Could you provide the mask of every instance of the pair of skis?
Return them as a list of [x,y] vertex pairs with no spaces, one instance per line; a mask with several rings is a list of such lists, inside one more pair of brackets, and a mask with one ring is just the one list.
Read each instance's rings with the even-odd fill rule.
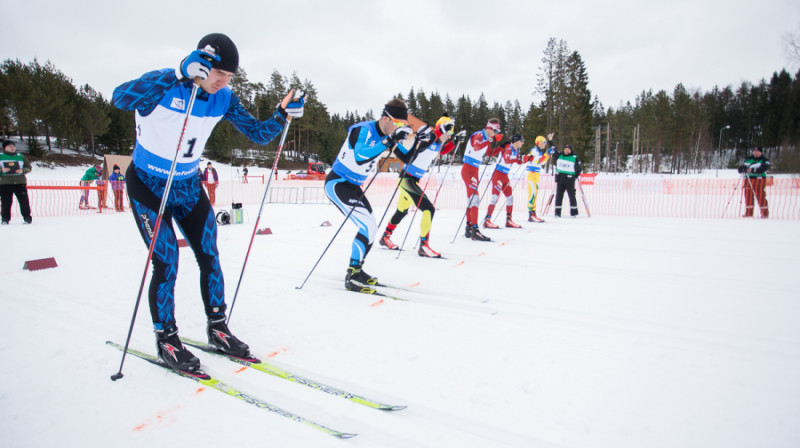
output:
[[[189,372],[173,369],[165,364],[154,355],[128,348],[127,353],[170,371],[182,377],[187,378],[255,406],[304,424],[332,436],[343,439],[354,437],[358,434],[340,431],[323,425],[264,401],[226,384],[202,371]],[[375,409],[387,411],[405,410],[406,406],[390,405],[313,380],[290,372],[270,363],[253,358],[247,359],[233,356],[219,352],[214,347],[202,342],[185,338],[181,338],[184,343],[201,350],[230,360],[235,363],[333,395]],[[123,351],[125,346],[107,340],[106,344]]]

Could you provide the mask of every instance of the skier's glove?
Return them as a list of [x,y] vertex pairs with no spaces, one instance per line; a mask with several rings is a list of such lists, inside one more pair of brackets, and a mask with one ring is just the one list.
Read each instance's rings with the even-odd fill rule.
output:
[[436,135],[430,127],[426,125],[421,128],[417,131],[416,138],[417,142],[428,144],[432,143],[436,139]]
[[457,142],[462,142],[466,141],[466,130],[463,130],[454,135]]
[[404,140],[414,132],[409,126],[404,126],[399,128],[398,128],[391,134],[383,138],[382,142],[386,147],[391,149],[396,145]]
[[503,138],[503,134],[501,133],[496,133],[493,138],[495,142],[500,142]]
[[740,165],[738,169],[738,173],[745,173],[747,171],[747,167],[744,165]]
[[292,89],[282,100],[278,105],[277,110],[283,115],[292,118],[302,118],[304,111],[305,95],[304,91],[297,89]]
[[212,68],[211,61],[220,61],[220,57],[207,49],[197,49],[190,53],[187,57],[183,59],[180,65],[180,68],[183,78],[188,78],[190,79],[199,78],[203,80],[207,79]]

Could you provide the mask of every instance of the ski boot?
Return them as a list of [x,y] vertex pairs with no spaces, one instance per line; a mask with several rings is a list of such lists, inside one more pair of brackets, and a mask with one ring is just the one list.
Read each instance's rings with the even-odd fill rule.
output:
[[512,220],[510,216],[508,216],[507,219],[505,226],[505,227],[510,228],[521,228],[521,226],[517,224]]
[[472,233],[473,225],[468,222],[465,229],[465,237],[471,239],[472,237]]
[[156,330],[156,341],[158,358],[168,366],[174,370],[192,373],[200,370],[200,360],[184,347],[179,338],[177,326],[173,325],[170,328],[162,330]]
[[422,257],[441,258],[441,254],[435,251],[429,247],[428,241],[428,237],[423,237],[425,238],[420,238],[420,245],[418,251],[418,255]]
[[396,250],[400,248],[394,244],[390,239],[391,233],[387,232],[384,232],[383,236],[379,239],[379,244],[384,247],[391,250]]
[[471,235],[471,239],[477,241],[490,241],[492,240],[488,237],[484,236],[479,230],[477,224],[473,226]]
[[486,216],[486,217],[483,222],[483,227],[485,228],[494,229],[498,229],[499,227],[491,221],[490,216]]
[[220,352],[232,356],[240,358],[252,358],[249,350],[249,346],[234,336],[227,327],[225,314],[208,317],[207,328],[207,332],[209,345],[213,347]]
[[538,217],[535,210],[531,211],[530,210],[529,215],[528,222],[533,222],[540,223],[544,222],[544,220]]
[[362,270],[360,266],[349,266],[345,280],[345,286],[348,290],[370,294],[376,293],[377,291],[373,286],[378,284],[377,278],[371,276]]

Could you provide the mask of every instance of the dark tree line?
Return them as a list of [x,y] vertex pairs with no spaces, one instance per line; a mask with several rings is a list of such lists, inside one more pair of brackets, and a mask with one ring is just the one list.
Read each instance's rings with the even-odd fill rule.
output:
[[[536,136],[554,132],[556,145],[571,144],[592,171],[676,172],[733,165],[754,146],[762,146],[781,171],[800,171],[798,144],[800,136],[800,72],[794,76],[784,71],[774,73],[770,80],[712,89],[708,92],[688,91],[681,83],[671,91],[644,91],[631,102],[621,103],[619,107],[605,109],[589,89],[589,76],[579,52],[569,50],[564,40],[550,39],[541,59],[540,70],[525,96],[541,98],[524,110],[518,99],[490,102],[482,93],[476,100],[465,94],[457,97],[413,88],[395,95],[407,102],[411,114],[433,125],[445,112],[456,121],[458,130],[466,129],[469,134],[482,128],[491,116],[499,119],[506,139],[515,133],[523,134],[530,149]],[[75,87],[69,78],[50,63],[5,60],[0,68],[0,132],[27,138],[34,156],[54,149],[48,144],[42,148],[32,136],[54,137],[58,147],[76,149],[99,154],[109,153],[130,154],[135,143],[133,113],[119,110],[88,85]],[[266,82],[250,81],[244,68],[240,68],[230,85],[245,106],[258,120],[268,118],[289,88],[301,88],[308,93],[304,117],[292,124],[284,151],[295,158],[315,158],[331,164],[337,153],[351,124],[377,118],[375,111],[330,114],[311,81],[273,72]],[[207,144],[205,157],[223,162],[250,163],[248,149],[268,156],[259,161],[267,165],[277,149],[277,140],[265,146],[255,145],[224,121],[216,127]]]

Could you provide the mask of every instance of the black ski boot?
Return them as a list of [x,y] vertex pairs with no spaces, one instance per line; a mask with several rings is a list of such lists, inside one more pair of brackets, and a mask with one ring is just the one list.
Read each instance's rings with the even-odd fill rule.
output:
[[348,290],[371,294],[377,292],[373,286],[378,284],[377,278],[371,276],[364,271],[358,266],[349,266],[347,272],[345,282],[345,286]]
[[183,371],[191,373],[198,371],[200,368],[200,361],[189,351],[184,346],[179,339],[177,326],[173,326],[164,330],[155,330],[158,358],[174,370]]
[[479,230],[478,226],[474,224],[471,234],[471,239],[477,241],[491,241],[491,239],[482,234]]
[[227,327],[225,314],[208,318],[207,332],[209,344],[220,352],[239,358],[252,358],[249,350],[249,346],[234,336]]
[[470,239],[472,238],[472,234],[473,226],[469,223],[467,223],[465,231],[465,238],[469,238]]

